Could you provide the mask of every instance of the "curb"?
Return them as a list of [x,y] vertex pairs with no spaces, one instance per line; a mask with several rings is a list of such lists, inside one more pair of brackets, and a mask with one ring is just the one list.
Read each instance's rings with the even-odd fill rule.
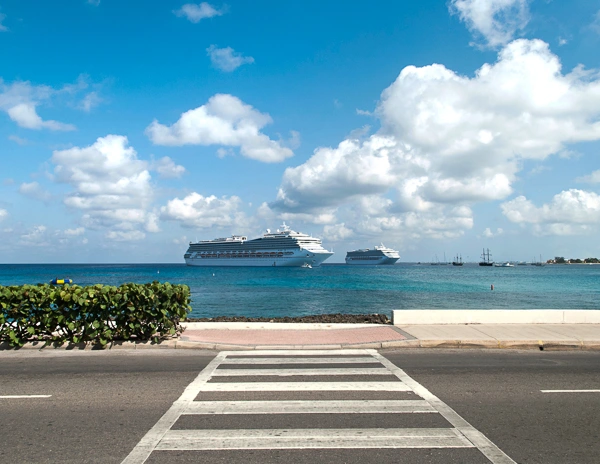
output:
[[56,350],[75,351],[145,350],[167,350],[172,349],[195,350],[226,351],[273,350],[329,350],[352,349],[413,349],[417,348],[438,349],[493,349],[516,350],[565,351],[600,351],[600,340],[594,341],[557,341],[523,340],[426,340],[408,339],[408,340],[361,343],[354,344],[268,345],[237,345],[216,343],[194,342],[182,340],[167,340],[156,343],[148,341],[141,342],[121,341],[112,342],[103,348],[89,343],[67,343],[60,345],[47,345],[43,342],[29,342],[18,348],[10,347],[7,342],[0,343],[0,351],[18,351],[23,350],[52,351]]

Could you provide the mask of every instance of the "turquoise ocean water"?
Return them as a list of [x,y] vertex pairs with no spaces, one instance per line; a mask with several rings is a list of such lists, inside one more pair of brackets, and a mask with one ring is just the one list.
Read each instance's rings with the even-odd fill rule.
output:
[[[14,285],[44,283],[54,278],[69,278],[81,286],[96,284],[120,285],[127,282],[144,283],[154,281],[189,284],[192,294],[192,317],[240,316],[257,317],[297,316],[336,313],[360,314],[369,313],[391,314],[392,309],[600,309],[600,265],[580,265],[516,266],[512,268],[480,267],[476,264],[466,264],[461,267],[403,263],[390,266],[351,266],[331,264],[312,269],[298,268],[252,268],[188,267],[183,264],[76,264],[0,265],[0,285]],[[493,283],[495,291],[489,290]]]

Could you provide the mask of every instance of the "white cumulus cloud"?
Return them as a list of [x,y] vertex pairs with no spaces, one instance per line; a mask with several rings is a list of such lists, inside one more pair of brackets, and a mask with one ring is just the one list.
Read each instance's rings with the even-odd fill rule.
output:
[[590,28],[595,32],[599,34],[600,34],[600,10],[598,10],[594,16],[592,21],[590,25]]
[[33,182],[29,183],[22,183],[19,188],[19,193],[27,197],[38,200],[44,202],[49,202],[52,196],[48,191],[42,188],[38,182]]
[[596,170],[589,174],[590,175],[583,176],[576,178],[576,181],[582,183],[586,183],[595,184],[600,183],[600,170]]
[[8,28],[2,24],[4,20],[6,17],[6,15],[2,13],[0,13],[0,32],[3,32],[8,31]]
[[[277,197],[268,207],[278,213],[310,214],[327,212],[335,215],[336,221],[349,224],[362,217],[365,224],[362,230],[404,230],[408,236],[456,236],[473,226],[471,206],[479,202],[503,200],[510,195],[524,159],[542,161],[552,155],[560,156],[572,142],[600,140],[600,74],[596,71],[587,71],[580,67],[563,74],[560,61],[543,41],[518,39],[500,51],[496,62],[482,65],[472,77],[460,75],[439,64],[421,67],[409,66],[403,69],[394,83],[383,91],[375,112],[380,121],[381,129],[365,139],[348,138],[335,147],[318,147],[311,158],[303,164],[285,169]],[[367,196],[379,206],[371,210],[362,206]]]
[[223,15],[226,11],[225,7],[219,10],[213,6],[206,2],[203,2],[199,4],[185,4],[178,10],[173,11],[178,17],[184,16],[190,21],[194,23],[198,23],[201,19],[209,18]]
[[178,198],[168,201],[167,205],[162,207],[160,213],[161,219],[179,222],[183,227],[200,228],[222,227],[234,225],[240,229],[246,221],[243,212],[240,211],[241,203],[241,199],[236,196],[218,198],[214,195],[206,196],[193,192],[182,199]]
[[505,44],[514,38],[515,34],[526,26],[529,20],[528,0],[451,0],[449,6],[451,12],[458,15],[462,21],[466,23],[468,29],[477,36],[481,36],[489,46],[494,47]]
[[323,239],[329,241],[333,242],[337,242],[344,241],[352,237],[354,234],[353,230],[347,227],[344,222],[339,224],[329,225],[324,226],[323,231]]
[[86,112],[90,112],[92,108],[97,106],[104,100],[99,96],[97,91],[93,91],[86,94],[81,101],[78,106],[81,109]]
[[57,131],[68,131],[75,130],[75,125],[68,124],[53,120],[45,120],[37,113],[37,107],[48,101],[53,97],[62,93],[72,93],[76,86],[71,85],[67,85],[58,90],[48,86],[42,85],[33,85],[29,82],[25,81],[16,81],[10,84],[6,83],[0,78],[0,110],[5,111],[9,115],[10,119],[17,123],[20,127],[37,130],[42,129],[47,129]]
[[490,228],[486,228],[483,233],[483,236],[487,238],[491,238],[496,237],[500,235],[503,235],[504,231],[502,228],[497,228],[496,232],[493,232]]
[[8,211],[4,209],[0,209],[0,222],[7,218],[8,216]]
[[22,146],[26,145],[30,143],[27,139],[22,138],[15,135],[10,135],[9,137],[8,135],[8,139]]
[[37,225],[32,227],[29,231],[20,235],[19,240],[19,244],[32,247],[45,247],[49,246],[51,242],[48,231],[46,226],[42,225]]
[[382,137],[373,137],[363,143],[353,139],[343,141],[337,148],[319,148],[307,162],[297,167],[285,169],[283,184],[278,193],[274,206],[289,210],[319,208],[338,204],[341,200],[355,196],[384,192],[395,184],[396,179],[392,172],[393,161],[389,157],[397,155],[393,151],[396,146],[394,139]]
[[145,239],[145,234],[140,231],[108,231],[105,236],[110,240],[122,242],[139,241]]
[[212,45],[206,49],[207,53],[211,60],[213,66],[225,72],[231,72],[245,64],[249,64],[254,62],[254,58],[249,56],[244,56],[241,54],[234,51],[231,47],[219,48],[214,45]]
[[511,222],[529,224],[534,225],[534,232],[544,235],[572,235],[586,233],[596,230],[600,222],[600,197],[597,193],[574,189],[569,189],[554,196],[551,202],[538,207],[524,196],[520,196],[501,205],[502,212]]
[[271,117],[265,113],[261,113],[236,97],[226,94],[217,94],[210,98],[206,104],[182,114],[180,119],[171,126],[164,125],[155,120],[146,128],[146,133],[154,144],[175,146],[188,145],[219,145],[231,147],[239,147],[242,155],[249,158],[265,162],[279,162],[294,155],[292,150],[284,146],[280,142],[272,140],[260,130],[266,125],[272,123]]
[[173,160],[169,157],[164,157],[153,164],[153,169],[157,171],[162,178],[180,178],[186,171],[185,167],[180,165],[176,165]]
[[46,128],[52,130],[68,131],[75,130],[75,126],[71,124],[67,124],[52,120],[45,121],[38,115],[34,104],[30,103],[21,103],[8,109],[7,112],[10,118],[14,121],[21,127],[29,129],[39,129]]
[[145,230],[148,232],[153,233],[157,233],[161,231],[159,223],[159,214],[157,211],[153,211],[147,215],[145,226]]
[[65,198],[64,202],[68,207],[82,212],[82,222],[89,229],[106,230],[108,239],[121,240],[136,240],[145,235],[139,229],[145,229],[151,214],[149,210],[153,197],[153,188],[147,162],[139,159],[135,150],[129,146],[126,136],[109,135],[97,139],[93,145],[82,148],[78,147],[54,151],[51,160],[54,165],[54,178],[56,182],[69,184],[73,190]]
[[321,212],[301,213],[282,212],[276,215],[280,220],[287,221],[293,223],[304,222],[323,225],[324,224],[332,224],[336,222],[336,217],[333,211],[329,212],[325,210]]
[[67,229],[63,231],[63,234],[70,237],[76,236],[80,236],[84,234],[85,233],[85,229],[82,227],[77,227],[79,228],[71,229]]

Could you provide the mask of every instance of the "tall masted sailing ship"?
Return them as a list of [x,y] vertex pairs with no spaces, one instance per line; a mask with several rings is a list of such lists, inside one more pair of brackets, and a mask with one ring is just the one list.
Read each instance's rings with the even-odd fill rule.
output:
[[184,256],[186,264],[190,266],[273,266],[296,267],[317,267],[334,253],[323,248],[321,240],[299,232],[293,231],[284,223],[278,231],[272,233],[269,229],[259,238],[248,240],[246,236],[234,235],[230,237],[195,242],[190,242],[189,247]]
[[489,249],[487,249],[487,253],[486,254],[486,249],[483,249],[483,252],[481,256],[483,260],[479,262],[479,266],[492,266],[495,264],[494,263],[491,259],[491,255]]

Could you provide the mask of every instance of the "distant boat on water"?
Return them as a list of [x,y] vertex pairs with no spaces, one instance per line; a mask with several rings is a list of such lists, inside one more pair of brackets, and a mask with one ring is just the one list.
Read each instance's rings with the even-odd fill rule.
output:
[[506,262],[502,263],[495,263],[494,266],[497,267],[514,267],[514,264],[513,264],[509,262]]
[[446,265],[450,264],[450,263],[446,261],[446,256],[444,251],[444,260],[442,261],[440,261],[436,253],[435,257],[435,261],[433,261],[429,264],[434,265]]
[[487,251],[487,253],[485,248],[484,247],[483,252],[481,256],[482,259],[483,260],[479,262],[479,266],[492,266],[495,264],[494,263],[491,259],[491,255],[488,247]]
[[531,264],[532,265],[536,266],[541,267],[545,266],[545,263],[542,262],[541,253],[540,256],[540,260],[538,261],[536,261],[535,256]]
[[457,254],[452,263],[453,266],[463,266],[462,256],[461,256]]

